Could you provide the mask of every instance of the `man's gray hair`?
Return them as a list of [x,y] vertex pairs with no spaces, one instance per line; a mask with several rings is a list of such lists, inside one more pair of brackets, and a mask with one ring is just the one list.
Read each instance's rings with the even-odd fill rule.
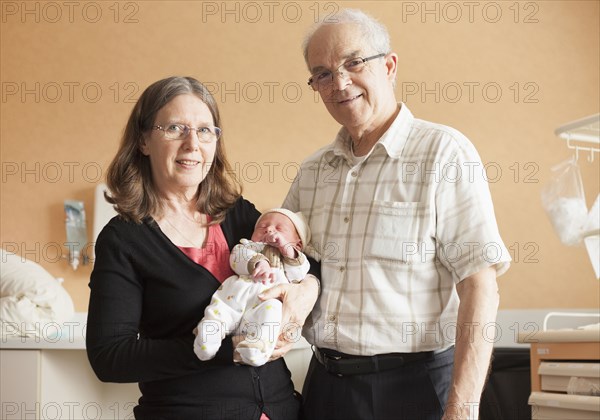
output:
[[386,27],[381,23],[371,16],[358,9],[343,9],[334,15],[314,24],[307,33],[302,44],[304,58],[308,67],[308,47],[311,40],[316,31],[323,26],[337,24],[346,24],[350,23],[359,25],[369,45],[378,53],[388,53],[391,51],[389,34]]

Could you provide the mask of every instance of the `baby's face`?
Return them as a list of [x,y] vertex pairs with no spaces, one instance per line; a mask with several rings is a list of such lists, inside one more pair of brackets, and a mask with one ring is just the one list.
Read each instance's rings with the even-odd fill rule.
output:
[[301,241],[294,225],[288,217],[280,213],[272,212],[274,213],[269,213],[262,217],[256,226],[252,236],[251,240],[255,242],[262,242],[273,245],[284,245],[291,244],[295,247]]

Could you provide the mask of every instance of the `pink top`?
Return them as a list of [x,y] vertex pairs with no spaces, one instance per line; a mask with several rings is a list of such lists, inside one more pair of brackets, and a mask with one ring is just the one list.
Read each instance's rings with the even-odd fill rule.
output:
[[208,227],[207,239],[203,248],[185,247],[177,247],[184,252],[192,261],[206,268],[221,284],[229,277],[235,274],[230,267],[229,259],[230,253],[227,242],[220,225],[216,224]]

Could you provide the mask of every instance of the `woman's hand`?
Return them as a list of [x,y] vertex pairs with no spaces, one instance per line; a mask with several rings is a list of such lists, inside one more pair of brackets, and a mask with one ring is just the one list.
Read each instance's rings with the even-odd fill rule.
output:
[[319,292],[319,284],[317,279],[313,275],[308,275],[302,282],[298,283],[279,284],[262,293],[259,298],[264,301],[270,299],[278,299],[283,302],[282,321],[282,326],[280,335],[271,359],[274,360],[284,356],[300,338],[302,326],[315,305]]

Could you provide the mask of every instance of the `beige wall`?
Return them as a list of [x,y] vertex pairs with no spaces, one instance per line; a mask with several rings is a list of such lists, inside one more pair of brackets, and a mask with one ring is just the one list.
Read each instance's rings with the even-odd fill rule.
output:
[[[90,236],[93,210],[93,191],[116,150],[121,132],[134,100],[149,83],[170,75],[191,75],[207,83],[220,103],[228,151],[238,173],[245,181],[245,195],[262,209],[280,204],[301,159],[331,140],[338,127],[305,84],[307,75],[299,47],[303,32],[318,16],[325,16],[344,6],[363,8],[389,26],[394,50],[400,55],[397,96],[406,102],[416,116],[454,126],[470,137],[488,166],[497,217],[504,240],[515,258],[512,269],[500,279],[501,308],[599,307],[600,291],[584,249],[561,246],[540,204],[540,188],[549,179],[550,168],[573,153],[552,133],[558,125],[599,112],[599,2],[570,0],[518,2],[249,2],[138,1],[126,2],[40,2],[2,1],[1,42],[1,73],[2,91],[0,121],[2,176],[1,189],[0,238],[3,247],[12,249],[42,264],[53,276],[62,277],[80,312],[87,309],[89,265],[72,272],[64,260],[56,261],[57,249],[65,240],[62,204],[64,199],[84,200],[87,209]],[[599,192],[599,159],[590,164],[584,155],[579,159],[589,206]]]

